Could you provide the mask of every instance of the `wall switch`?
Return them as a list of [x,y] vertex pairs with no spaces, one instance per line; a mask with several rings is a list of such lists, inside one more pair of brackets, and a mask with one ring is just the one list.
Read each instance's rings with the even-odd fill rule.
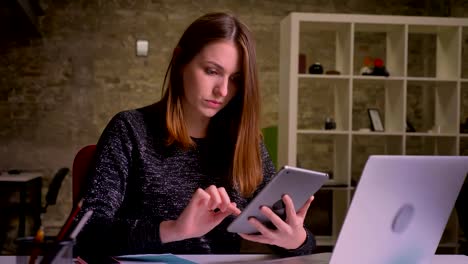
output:
[[148,55],[149,45],[149,41],[147,40],[137,40],[136,43],[136,55],[139,56],[144,56],[144,57]]

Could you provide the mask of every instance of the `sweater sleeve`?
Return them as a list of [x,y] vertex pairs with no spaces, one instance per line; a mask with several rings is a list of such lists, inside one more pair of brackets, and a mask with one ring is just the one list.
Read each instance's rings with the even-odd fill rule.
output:
[[96,165],[91,170],[89,186],[85,193],[82,214],[89,210],[93,210],[93,215],[78,237],[75,252],[83,258],[115,255],[115,250],[120,253],[128,251],[128,255],[146,251],[149,247],[153,251],[162,247],[159,232],[159,226],[161,219],[153,217],[149,219],[123,219],[119,218],[119,213],[122,208],[127,190],[127,186],[132,169],[132,155],[135,145],[134,141],[135,135],[124,113],[119,113],[108,124],[100,138],[96,150]]
[[[281,256],[294,256],[311,254],[316,247],[316,243],[315,238],[311,231],[306,227],[304,226],[306,233],[306,239],[302,245],[298,249],[288,250],[280,247],[274,246],[269,246],[273,251],[275,253]],[[263,142],[261,144],[261,151],[263,168],[264,180],[258,189],[257,192],[261,190],[271,179],[276,173],[274,165],[270,157],[267,149]]]

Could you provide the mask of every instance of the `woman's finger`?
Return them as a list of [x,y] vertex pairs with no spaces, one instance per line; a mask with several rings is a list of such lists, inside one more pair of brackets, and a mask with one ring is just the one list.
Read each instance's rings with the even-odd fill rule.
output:
[[253,226],[264,236],[268,237],[272,237],[273,235],[273,230],[270,229],[265,226],[259,221],[255,218],[254,217],[250,217],[248,220],[249,223]]
[[300,217],[305,218],[308,210],[311,204],[314,199],[314,196],[311,196],[298,211],[297,214]]
[[260,210],[273,224],[278,230],[287,230],[288,228],[288,224],[281,219],[278,215],[269,208],[266,206],[262,206],[260,209]]
[[227,209],[227,211],[231,212],[232,214],[236,216],[240,215],[241,211],[237,206],[236,203],[232,202],[231,202]]
[[216,187],[217,186],[212,185],[205,189],[205,190],[210,196],[210,198],[209,209],[212,210],[216,209],[221,202],[221,198]]
[[296,217],[297,217],[294,205],[292,200],[289,195],[285,194],[284,196],[283,194],[282,201],[283,201],[285,205],[286,217],[286,221],[288,222],[295,221]]
[[231,204],[230,199],[224,187],[221,187],[217,189],[221,199],[221,202],[218,207],[219,208],[221,212],[225,212],[226,210],[230,205]]
[[200,188],[198,188],[193,195],[189,203],[189,205],[194,203],[194,204],[198,205],[201,204],[205,206],[207,206],[210,199],[210,195],[202,189]]

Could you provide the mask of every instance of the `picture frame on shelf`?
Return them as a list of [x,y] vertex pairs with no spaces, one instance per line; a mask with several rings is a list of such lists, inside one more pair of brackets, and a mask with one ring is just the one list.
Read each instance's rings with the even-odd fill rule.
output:
[[415,128],[414,127],[410,121],[406,121],[406,132],[416,132]]
[[376,108],[368,108],[368,113],[370,121],[371,126],[371,130],[374,131],[378,132],[382,132],[384,131],[384,127],[382,121],[379,110]]

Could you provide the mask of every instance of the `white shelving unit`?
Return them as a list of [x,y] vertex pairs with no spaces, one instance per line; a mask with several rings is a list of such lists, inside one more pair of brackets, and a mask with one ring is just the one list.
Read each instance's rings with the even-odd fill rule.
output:
[[[333,191],[331,234],[318,236],[318,245],[333,245],[338,235],[354,191],[354,186],[358,181],[367,157],[372,154],[419,155],[459,155],[467,152],[459,146],[468,143],[468,135],[459,133],[459,125],[468,115],[468,106],[463,106],[461,99],[464,94],[468,94],[468,75],[461,60],[468,57],[468,51],[463,49],[463,40],[468,38],[468,19],[456,18],[415,17],[312,13],[292,13],[281,21],[280,36],[280,66],[278,166],[289,165],[331,172],[333,176],[331,183],[344,187],[329,187]],[[382,58],[390,77],[359,75],[362,62],[365,55]],[[457,250],[458,230],[455,214],[448,223],[440,248]],[[340,75],[322,74],[309,74],[299,70],[299,54],[304,54],[306,58],[306,70],[313,62],[320,62],[326,70],[338,70]],[[369,126],[366,108],[378,108],[384,125],[384,132],[374,132],[362,129]],[[323,130],[325,117],[333,117],[336,123],[336,130]],[[406,132],[407,121],[415,122],[416,132]],[[314,155],[314,151],[322,154]]]

